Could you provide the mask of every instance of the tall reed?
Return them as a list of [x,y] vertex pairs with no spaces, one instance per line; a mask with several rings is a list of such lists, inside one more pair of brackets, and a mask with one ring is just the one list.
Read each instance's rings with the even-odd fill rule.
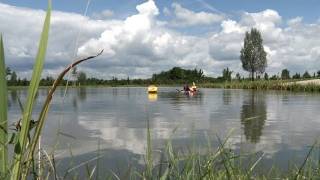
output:
[[8,166],[7,141],[8,137],[7,108],[8,104],[7,99],[7,94],[6,73],[5,62],[4,51],[2,35],[0,33],[0,179],[2,175],[3,176],[6,176]]
[[[51,11],[51,0],[48,0],[48,7],[47,11],[39,44],[38,51],[33,70],[31,81],[28,90],[28,94],[21,122],[22,124],[20,133],[18,141],[15,146],[15,155],[13,168],[12,175],[11,179],[15,179],[16,180],[20,179],[22,165],[25,163],[25,154],[27,150],[27,145],[28,137],[30,129],[30,124],[33,107],[35,101],[35,97],[38,89],[46,53],[48,41],[50,25]],[[27,174],[27,170],[22,173]]]
[[[39,88],[39,84],[42,72],[46,54],[49,35],[51,12],[51,0],[49,0],[45,19],[40,39],[38,50],[33,69],[32,77],[28,91],[27,99],[23,108],[21,104],[22,114],[21,121],[17,122],[16,127],[21,127],[17,129],[17,133],[13,133],[12,139],[8,140],[8,131],[7,108],[8,104],[7,100],[6,69],[5,71],[4,52],[2,34],[0,37],[0,179],[10,179],[15,180],[26,179],[30,174],[30,168],[33,167],[32,173],[34,174],[34,179],[38,178],[35,172],[35,165],[34,155],[45,121],[55,90],[64,78],[65,74],[69,72],[71,68],[83,62],[96,57],[102,54],[103,50],[96,55],[77,60],[62,71],[54,82],[45,101],[38,119],[37,121],[30,120],[33,111],[36,95]],[[10,142],[14,143],[14,149],[12,161],[12,164],[9,164],[8,151],[8,143]],[[35,131],[31,133],[31,124],[35,124]]]

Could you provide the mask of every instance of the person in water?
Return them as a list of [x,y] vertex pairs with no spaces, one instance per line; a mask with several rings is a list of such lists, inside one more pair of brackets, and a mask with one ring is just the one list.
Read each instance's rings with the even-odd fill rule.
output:
[[191,90],[190,89],[188,85],[186,84],[185,83],[183,90],[187,92]]

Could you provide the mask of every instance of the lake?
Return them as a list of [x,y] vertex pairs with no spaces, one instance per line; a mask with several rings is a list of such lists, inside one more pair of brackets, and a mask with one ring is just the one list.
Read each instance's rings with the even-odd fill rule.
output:
[[[58,168],[62,172],[67,168],[74,167],[82,162],[97,163],[95,157],[99,157],[100,169],[110,169],[118,174],[125,168],[134,165],[138,167],[144,163],[144,155],[146,151],[147,137],[147,127],[148,121],[151,130],[152,144],[156,156],[170,138],[175,149],[195,148],[197,152],[206,152],[209,141],[213,147],[219,147],[218,137],[224,141],[230,133],[227,147],[239,152],[264,154],[262,164],[266,166],[274,164],[286,170],[290,162],[300,163],[306,155],[311,146],[320,135],[320,94],[297,93],[274,91],[233,90],[215,89],[201,89],[200,93],[194,96],[188,96],[177,92],[176,87],[160,88],[157,95],[148,95],[145,88],[91,88],[70,88],[64,98],[64,89],[58,89],[54,97],[41,140],[42,148],[49,153],[54,150]],[[19,119],[21,113],[18,102],[18,96],[24,103],[27,93],[25,89],[9,91],[9,117],[12,122]],[[39,112],[47,93],[48,89],[40,89],[34,114],[34,118],[38,117]],[[108,173],[107,170],[99,173]]]

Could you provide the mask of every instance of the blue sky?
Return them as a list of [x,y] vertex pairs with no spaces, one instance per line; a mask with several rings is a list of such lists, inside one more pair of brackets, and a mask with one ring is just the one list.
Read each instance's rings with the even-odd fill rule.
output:
[[[319,12],[320,2],[317,0],[268,0],[263,1],[257,0],[205,0],[203,1],[219,11],[231,14],[236,14],[242,11],[253,12],[257,12],[266,9],[273,9],[279,12],[284,18],[289,19],[298,16],[303,16],[305,20],[310,22],[319,19],[319,14],[315,12]],[[89,14],[95,12],[101,11],[105,9],[112,9],[120,17],[124,17],[129,14],[133,14],[135,11],[135,6],[145,1],[141,0],[91,0]],[[87,0],[53,0],[53,8],[57,10],[71,12],[83,13],[87,2]],[[161,9],[166,6],[170,6],[172,2],[176,2],[190,9],[197,11],[212,11],[197,0],[177,0],[173,1],[167,0],[157,0],[156,2],[157,6]],[[0,2],[13,5],[34,8],[46,9],[47,4],[47,0],[1,0]]]
[[[320,16],[317,12],[320,5],[318,0],[303,1],[299,0],[270,0],[266,1],[250,0],[173,0],[91,0],[87,17],[82,16],[88,0],[53,0],[53,12],[47,59],[45,66],[44,76],[48,75],[53,76],[73,59],[75,49],[77,56],[91,55],[102,48],[106,50],[97,62],[84,64],[80,68],[90,76],[108,78],[115,76],[120,78],[133,77],[149,77],[153,74],[177,66],[188,68],[202,68],[207,75],[214,76],[220,75],[222,69],[228,67],[232,70],[245,76],[248,74],[242,70],[239,55],[243,40],[244,33],[254,27],[261,31],[264,41],[264,46],[268,56],[268,66],[266,71],[271,74],[276,74],[284,68],[288,68],[292,74],[296,72],[302,73],[306,70],[313,72],[320,70],[320,39],[316,37],[320,34]],[[6,50],[7,64],[21,76],[29,78],[36,50],[35,41],[39,36],[47,3],[45,0],[1,0],[0,5],[0,30],[4,35]]]

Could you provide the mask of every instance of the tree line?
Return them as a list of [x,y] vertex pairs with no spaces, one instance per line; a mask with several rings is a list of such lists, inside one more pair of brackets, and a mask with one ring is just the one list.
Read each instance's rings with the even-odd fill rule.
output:
[[[304,73],[300,74],[301,73],[296,73],[292,75],[291,75],[289,70],[287,69],[283,69],[280,73],[276,74],[274,74],[271,76],[267,73],[266,72],[262,74],[257,74],[254,78],[254,79],[263,80],[288,80],[293,79],[298,80],[316,78],[320,78],[320,70],[316,72],[310,73],[308,72],[310,71],[305,71]],[[240,73],[236,73],[235,76],[232,76],[233,72],[228,68],[224,68],[226,69],[223,69],[221,76],[217,77],[216,80],[217,81],[221,82],[235,80],[240,80],[238,81],[245,80],[252,80],[252,76],[248,77],[241,76]]]
[[[153,74],[151,78],[143,79],[130,79],[129,77],[120,79],[121,78],[113,77],[109,80],[92,77],[88,78],[85,72],[79,71],[81,72],[74,71],[71,73],[71,77],[68,82],[65,78],[61,83],[61,85],[65,85],[69,82],[69,85],[77,86],[82,85],[94,85],[118,86],[139,85],[160,84],[168,85],[192,83],[192,82],[201,83],[218,83],[236,80],[240,81],[245,80],[251,80],[252,76],[248,77],[242,76],[238,73],[234,74],[234,72],[227,67],[223,69],[221,75],[216,77],[211,77],[203,75],[203,70],[199,69],[192,69],[190,70],[179,67],[175,67],[167,71],[163,71],[157,74]],[[320,70],[316,72],[312,73],[306,71],[302,74],[298,73],[291,75],[289,69],[284,69],[277,75],[273,75],[271,76],[267,73],[257,75],[254,79],[275,80],[280,80],[299,79],[320,78]],[[13,71],[9,68],[7,68],[7,81],[9,86],[28,86],[30,81],[25,78],[22,79],[18,77],[15,71]],[[51,86],[55,80],[52,76],[48,76],[41,79],[40,84],[42,86]]]

